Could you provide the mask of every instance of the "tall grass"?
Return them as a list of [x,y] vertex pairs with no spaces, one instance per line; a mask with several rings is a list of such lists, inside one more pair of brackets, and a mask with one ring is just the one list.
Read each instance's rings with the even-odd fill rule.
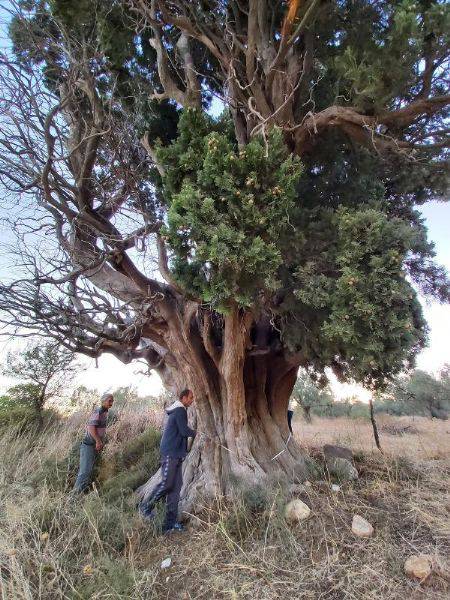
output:
[[[401,598],[447,598],[449,589],[444,569],[423,586],[404,577],[403,562],[408,555],[421,552],[434,555],[437,561],[449,554],[449,464],[443,460],[423,461],[359,453],[356,461],[361,477],[357,482],[344,485],[339,493],[332,492],[328,481],[314,482],[298,496],[311,507],[312,515],[306,522],[292,527],[284,519],[285,503],[292,497],[287,482],[281,478],[264,487],[236,487],[232,499],[217,498],[215,502],[198,505],[186,533],[165,537],[137,517],[133,489],[157,467],[159,432],[152,415],[125,413],[110,427],[110,440],[98,470],[95,490],[80,499],[70,494],[77,465],[77,443],[82,433],[84,415],[37,434],[8,431],[0,438],[0,586],[1,600],[106,599],[255,599],[270,600],[280,598],[397,600]],[[375,537],[365,540],[356,539],[351,532],[351,520],[355,512],[365,517],[375,526]],[[171,556],[173,567],[161,571],[161,559]]]

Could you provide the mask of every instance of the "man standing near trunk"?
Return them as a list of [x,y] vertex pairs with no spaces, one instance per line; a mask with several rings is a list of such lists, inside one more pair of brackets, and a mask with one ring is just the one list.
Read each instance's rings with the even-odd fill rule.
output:
[[101,399],[101,407],[95,408],[91,414],[86,427],[86,434],[80,446],[80,462],[78,475],[75,483],[74,490],[80,493],[84,492],[89,486],[91,482],[93,468],[96,460],[103,447],[107,422],[108,410],[112,407],[114,399],[112,393],[105,393]]
[[139,508],[140,513],[146,521],[154,517],[154,508],[157,501],[164,497],[166,498],[166,514],[162,532],[182,531],[183,527],[177,520],[179,499],[182,486],[182,463],[187,453],[187,437],[195,437],[196,432],[187,426],[187,409],[194,400],[193,392],[185,388],[181,393],[178,400],[166,409],[167,418],[160,445],[161,461],[161,481],[152,492],[148,499],[142,501]]

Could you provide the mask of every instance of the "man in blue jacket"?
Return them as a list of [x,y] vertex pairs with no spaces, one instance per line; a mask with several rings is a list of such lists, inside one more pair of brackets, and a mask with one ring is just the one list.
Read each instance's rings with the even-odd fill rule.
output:
[[182,531],[183,527],[177,520],[179,499],[182,486],[182,463],[187,453],[187,437],[195,437],[196,432],[187,426],[187,409],[194,400],[193,392],[185,388],[181,393],[178,400],[166,409],[167,419],[160,444],[161,462],[161,481],[152,492],[148,499],[141,502],[140,513],[146,519],[152,519],[154,515],[154,509],[156,502],[166,496],[166,514],[162,532]]

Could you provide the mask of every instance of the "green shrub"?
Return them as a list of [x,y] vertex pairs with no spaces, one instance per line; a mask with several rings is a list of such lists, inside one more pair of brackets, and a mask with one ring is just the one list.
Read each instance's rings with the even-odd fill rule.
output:
[[92,575],[84,576],[82,581],[77,585],[72,594],[68,596],[71,600],[88,600],[99,597],[119,599],[121,598],[126,599],[134,597],[135,577],[134,571],[130,564],[123,560],[111,559],[106,556],[102,556],[100,561],[97,560],[93,568]]
[[57,422],[60,418],[57,412],[52,409],[44,409],[40,415],[30,406],[18,404],[5,404],[0,407],[0,432],[3,432],[7,429],[14,428],[19,435],[37,430],[41,428],[45,428]]
[[369,419],[370,415],[369,406],[360,402],[356,402],[352,407],[350,413],[350,418],[355,419],[360,418],[365,419]]
[[59,460],[55,457],[45,459],[42,463],[40,469],[32,476],[31,483],[34,485],[40,487],[45,483],[49,490],[54,492],[59,491],[68,491],[73,487],[77,473],[79,464],[79,450],[80,444],[77,442],[73,444],[65,458]]
[[148,480],[151,475],[157,470],[159,463],[159,446],[161,435],[160,431],[150,426],[144,433],[130,441],[115,452],[112,457],[102,459],[99,467],[98,474],[100,493],[109,502],[119,502],[131,496],[133,491]]
[[232,502],[218,508],[219,517],[218,526],[219,531],[224,535],[225,540],[235,540],[240,543],[251,537],[257,539],[267,535],[269,522],[272,527],[285,529],[285,524],[283,516],[284,506],[286,502],[286,490],[283,485],[274,484],[260,485],[243,485],[235,482]]
[[0,429],[4,430],[8,428],[15,427],[21,433],[31,423],[35,421],[36,417],[35,411],[29,407],[18,405],[16,406],[5,406],[0,409]]
[[[158,429],[150,428],[145,432],[118,449],[112,456],[101,457],[94,467],[93,480],[97,481],[100,493],[109,502],[123,503],[123,500],[131,496],[133,491],[147,480],[153,472],[157,470],[159,462],[159,444],[161,435]],[[51,492],[61,491],[66,492],[73,488],[79,465],[79,454],[80,442],[76,441],[70,449],[67,456],[62,459],[51,458],[44,460],[40,469],[33,475],[31,483],[36,486],[41,486],[44,482]]]

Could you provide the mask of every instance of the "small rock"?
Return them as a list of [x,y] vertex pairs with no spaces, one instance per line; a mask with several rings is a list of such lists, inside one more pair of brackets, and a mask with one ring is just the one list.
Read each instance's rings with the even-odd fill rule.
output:
[[341,458],[346,460],[350,462],[353,460],[353,455],[352,451],[348,448],[334,445],[327,444],[323,446],[323,451],[326,458]]
[[172,563],[172,561],[171,557],[166,557],[161,563],[161,569],[166,569],[170,567]]
[[365,519],[359,515],[354,515],[352,522],[352,532],[359,537],[363,537],[364,538],[373,536],[374,530],[373,526]]
[[341,486],[336,484],[331,484],[331,491],[335,492],[339,492],[341,490]]
[[288,522],[292,523],[296,523],[304,520],[308,518],[311,512],[311,510],[305,503],[298,499],[294,499],[289,502],[286,506],[285,513],[285,517]]
[[433,561],[431,555],[412,555],[405,561],[404,568],[405,572],[409,577],[418,579],[423,581],[429,577],[432,571]]
[[351,450],[345,447],[330,445],[328,444],[324,446],[323,450],[326,466],[330,474],[335,476],[340,480],[346,481],[358,479],[358,473],[353,464],[353,455]]

